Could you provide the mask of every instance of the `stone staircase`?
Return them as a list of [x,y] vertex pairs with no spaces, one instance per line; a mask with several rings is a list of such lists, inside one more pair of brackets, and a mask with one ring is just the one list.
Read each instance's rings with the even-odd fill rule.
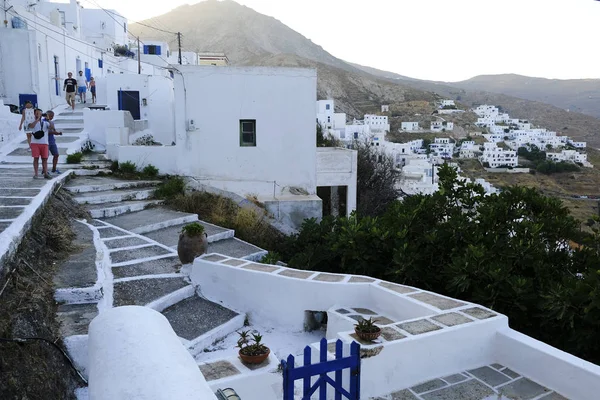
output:
[[[71,193],[74,200],[88,209],[93,220],[72,222],[76,236],[75,243],[77,250],[61,266],[55,279],[56,299],[60,304],[58,314],[62,327],[61,333],[72,353],[81,353],[73,349],[73,343],[87,340],[87,326],[97,314],[108,308],[129,305],[147,306],[161,312],[170,322],[174,330],[194,356],[216,340],[224,337],[243,326],[245,316],[220,304],[205,299],[196,292],[179,260],[176,250],[179,234],[183,226],[191,222],[198,222],[204,226],[209,242],[208,253],[216,253],[251,260],[259,260],[267,251],[235,238],[235,231],[198,220],[198,215],[170,210],[152,197],[159,180],[123,180],[102,176],[76,176],[64,185],[63,189]],[[84,368],[87,362],[83,360],[75,360]]]

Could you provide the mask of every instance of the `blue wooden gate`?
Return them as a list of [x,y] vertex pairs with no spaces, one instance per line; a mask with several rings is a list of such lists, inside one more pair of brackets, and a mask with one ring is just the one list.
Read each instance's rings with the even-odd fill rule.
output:
[[[335,360],[327,361],[327,341],[324,337],[320,343],[320,362],[316,364],[311,364],[311,348],[307,345],[304,350],[304,366],[295,367],[295,359],[293,355],[289,355],[287,359],[281,361],[283,373],[283,400],[294,400],[294,381],[303,379],[303,389],[302,400],[310,400],[312,395],[319,389],[318,400],[326,400],[328,385],[335,389],[335,400],[342,400],[342,396],[349,400],[360,400],[360,345],[354,341],[350,348],[350,356],[343,358],[343,342],[338,339],[336,343]],[[350,369],[350,390],[343,389],[342,374],[344,369]],[[319,379],[311,386],[311,378],[318,375]],[[335,380],[326,375],[331,372],[335,372]]]

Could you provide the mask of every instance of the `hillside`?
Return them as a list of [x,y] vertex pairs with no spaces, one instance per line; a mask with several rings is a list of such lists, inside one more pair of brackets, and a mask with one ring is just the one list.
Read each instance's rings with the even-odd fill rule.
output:
[[[274,18],[263,15],[247,7],[230,0],[220,1],[211,0],[203,2],[179,7],[166,14],[143,23],[153,25],[157,20],[163,29],[182,31],[184,50],[225,52],[233,65],[281,66],[315,68],[318,72],[318,98],[335,98],[337,111],[346,113],[351,117],[361,117],[366,113],[379,111],[381,104],[400,103],[413,100],[431,101],[435,98],[432,93],[377,77],[333,56],[320,47]],[[130,31],[144,39],[153,39],[167,41],[173,49],[176,45],[176,37],[141,25],[131,24]]]
[[472,91],[483,91],[499,93],[524,99],[547,103],[572,112],[577,112],[600,118],[600,79],[587,79],[565,80],[537,78],[512,74],[502,75],[480,75],[465,81],[448,83],[448,85]]
[[[337,111],[346,112],[351,117],[361,117],[365,113],[378,112],[381,104],[399,105],[408,101],[432,101],[438,96],[458,100],[468,107],[484,103],[498,105],[515,117],[529,119],[535,124],[567,134],[576,139],[587,140],[591,146],[600,147],[600,120],[580,113],[572,112],[540,102],[530,101],[497,93],[456,87],[450,84],[419,80],[393,73],[346,62],[335,57],[319,46],[274,18],[256,12],[231,0],[218,1],[210,0],[191,5],[181,6],[163,15],[141,23],[153,26],[158,22],[160,29],[183,32],[183,50],[225,52],[233,65],[290,66],[316,68],[318,72],[318,98],[335,98]],[[156,39],[169,42],[172,49],[176,49],[176,36],[133,23],[129,29],[143,39]]]

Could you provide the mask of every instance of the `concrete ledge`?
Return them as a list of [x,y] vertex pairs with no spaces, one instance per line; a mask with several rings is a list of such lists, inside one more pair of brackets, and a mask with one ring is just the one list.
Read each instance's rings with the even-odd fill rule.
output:
[[498,362],[508,366],[515,371],[541,383],[568,398],[575,399],[590,399],[597,398],[600,391],[600,366],[591,363],[576,357],[516,331],[508,328],[498,332],[496,336],[496,357]]
[[145,305],[147,307],[157,311],[157,312],[161,312],[171,306],[183,300],[195,295],[195,288],[191,285],[189,285],[151,302]]

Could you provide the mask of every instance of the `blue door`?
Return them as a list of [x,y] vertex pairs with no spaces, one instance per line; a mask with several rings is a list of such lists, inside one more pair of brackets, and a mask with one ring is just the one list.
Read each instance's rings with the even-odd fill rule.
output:
[[24,107],[26,101],[30,101],[33,104],[34,108],[38,108],[37,99],[37,95],[35,94],[19,94],[19,109],[21,112]]
[[57,56],[54,56],[54,64],[55,84],[55,91],[57,96],[61,95],[60,94],[60,86],[59,79],[60,81],[59,64],[59,60]]
[[126,110],[130,112],[134,120],[140,120],[141,115],[140,112],[140,104],[139,91],[128,91],[120,90],[117,92],[118,98],[118,102],[119,110]]

